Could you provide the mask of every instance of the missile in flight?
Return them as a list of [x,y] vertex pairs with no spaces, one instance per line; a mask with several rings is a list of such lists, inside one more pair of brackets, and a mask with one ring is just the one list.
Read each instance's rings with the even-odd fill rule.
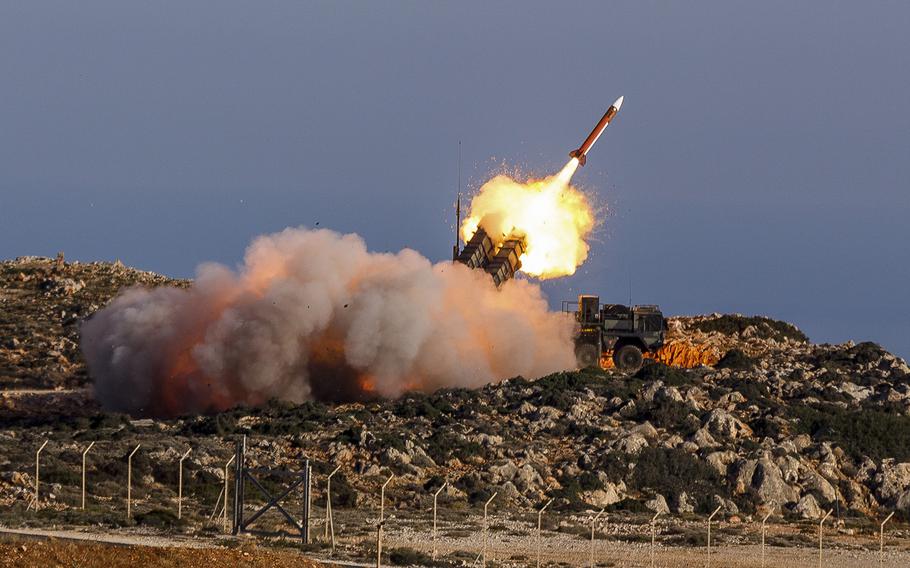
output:
[[586,162],[586,155],[591,148],[621,108],[624,96],[620,96],[609,108],[579,148],[570,152],[569,156],[578,159],[579,165],[584,166]]

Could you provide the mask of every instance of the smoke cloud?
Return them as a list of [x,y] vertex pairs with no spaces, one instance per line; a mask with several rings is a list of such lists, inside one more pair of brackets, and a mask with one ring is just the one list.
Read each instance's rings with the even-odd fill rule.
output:
[[473,387],[517,375],[533,378],[574,366],[571,318],[550,310],[538,286],[525,280],[510,280],[498,290],[486,273],[448,262],[434,264],[412,249],[393,254],[370,253],[360,236],[323,230],[289,229],[258,238],[249,246],[242,264],[235,272],[219,264],[202,264],[191,288],[128,289],[83,324],[81,346],[93,378],[96,398],[105,408],[142,416],[172,416],[223,410],[239,404],[258,405],[275,398],[298,402],[309,400],[355,400],[374,395],[394,397],[410,390],[432,391],[442,387]]

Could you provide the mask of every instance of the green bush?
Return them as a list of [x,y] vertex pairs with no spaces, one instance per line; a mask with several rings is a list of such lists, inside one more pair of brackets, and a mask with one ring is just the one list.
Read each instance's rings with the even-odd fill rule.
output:
[[808,342],[809,338],[792,324],[759,316],[752,317],[732,314],[734,315],[724,315],[717,318],[703,320],[692,323],[692,327],[706,333],[720,333],[728,335],[737,335],[743,333],[749,326],[754,326],[758,337],[765,339],[774,339],[779,341],[789,339],[801,342]]
[[676,495],[684,491],[699,503],[700,507],[709,498],[716,494],[729,498],[729,490],[719,477],[716,471],[703,461],[681,449],[675,448],[649,448],[643,449],[639,455],[629,483],[630,487],[639,490],[652,490],[665,495]]
[[626,498],[607,507],[607,512],[613,512],[622,511],[634,513],[644,513],[649,511],[642,501],[636,499]]
[[567,500],[572,507],[582,507],[586,505],[581,501],[580,494],[586,491],[591,491],[603,488],[603,484],[599,477],[593,472],[585,471],[577,475],[566,479],[561,480],[561,488],[551,492],[550,495],[554,498],[561,498]]
[[463,462],[477,456],[482,458],[486,458],[487,452],[485,448],[476,442],[469,442],[464,437],[447,430],[436,430],[426,441],[426,445],[425,452],[438,464],[443,464],[454,457]]
[[394,548],[389,550],[388,557],[389,561],[394,565],[401,566],[421,566],[432,567],[445,565],[431,559],[429,555],[411,548]]
[[856,459],[867,456],[877,461],[886,458],[894,458],[901,463],[910,459],[910,417],[868,409],[860,411],[852,410],[845,410],[833,405],[820,406],[815,408],[801,405],[795,405],[790,408],[790,416],[795,419],[794,428],[797,433],[805,433],[820,441],[829,441],[839,446]]
[[747,370],[753,368],[757,362],[752,358],[748,357],[745,353],[738,349],[735,348],[730,350],[715,364],[715,368],[720,369],[743,370]]
[[332,479],[331,491],[332,495],[332,502],[333,506],[345,508],[352,508],[356,506],[358,501],[358,495],[356,490],[350,483],[347,478],[343,473],[339,472]]
[[664,428],[687,436],[695,432],[700,426],[700,420],[685,403],[667,399],[652,404],[639,410],[636,416],[638,422],[650,421],[654,426]]
[[670,386],[683,386],[693,383],[694,374],[687,370],[669,366],[663,363],[655,361],[652,361],[645,364],[634,376],[644,381],[655,381],[659,380]]
[[430,396],[420,393],[406,393],[403,397],[396,402],[394,411],[396,415],[402,418],[407,419],[418,417],[425,417],[431,420],[435,420],[444,414],[451,414],[455,412],[454,408],[445,398],[434,395]]
[[144,513],[139,513],[133,516],[137,525],[161,528],[171,528],[181,526],[185,524],[184,520],[178,518],[172,511],[161,509],[154,509]]

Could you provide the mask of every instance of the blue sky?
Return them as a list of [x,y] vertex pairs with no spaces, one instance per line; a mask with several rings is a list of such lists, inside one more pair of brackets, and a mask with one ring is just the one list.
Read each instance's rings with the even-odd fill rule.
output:
[[28,2],[0,3],[0,258],[65,251],[70,259],[109,259],[172,275],[189,276],[200,261],[215,260],[235,265],[252,236],[300,224],[361,233],[374,251],[411,247],[438,261],[450,255],[458,141],[462,140],[463,176],[468,191],[504,166],[539,175],[557,170],[616,96],[625,95],[625,106],[575,179],[607,209],[589,260],[576,276],[543,284],[554,306],[580,292],[599,293],[607,301],[627,301],[630,275],[634,302],[658,303],[669,313],[741,312],[794,321],[816,341],[875,340],[904,356],[910,355],[910,231],[907,227],[910,199],[910,5],[902,2],[388,2]]

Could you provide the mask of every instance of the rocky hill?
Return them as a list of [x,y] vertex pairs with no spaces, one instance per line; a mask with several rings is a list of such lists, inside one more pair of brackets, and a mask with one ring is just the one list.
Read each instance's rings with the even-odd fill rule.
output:
[[119,263],[93,262],[89,263],[65,262],[62,254],[56,259],[37,257],[24,257],[0,262],[0,388],[33,389],[70,388],[88,385],[88,377],[78,344],[78,325],[81,319],[101,308],[123,288],[131,285],[154,286],[164,285],[185,286],[188,282],[126,267]]
[[[742,331],[754,355],[731,349],[713,368],[677,369],[653,362],[631,378],[598,369],[559,373],[533,382],[517,378],[476,391],[454,390],[427,395],[414,394],[395,401],[329,407],[314,403],[296,407],[277,403],[262,410],[241,410],[183,421],[178,428],[183,436],[244,434],[286,441],[327,463],[343,463],[353,480],[375,479],[388,469],[417,488],[451,480],[458,498],[479,503],[495,491],[514,506],[527,507],[553,496],[557,508],[607,507],[632,511],[647,509],[685,514],[709,512],[720,503],[728,514],[750,515],[762,508],[814,520],[824,508],[837,508],[840,515],[877,515],[882,510],[910,511],[910,367],[874,344],[823,346],[759,336],[763,332],[750,325]],[[720,318],[694,320],[718,325]],[[769,348],[757,354],[760,340]],[[370,484],[360,487],[364,493],[372,491]]]
[[[685,517],[723,507],[726,517],[748,517],[767,509],[799,518],[817,518],[823,509],[836,508],[839,517],[865,518],[891,509],[910,519],[910,366],[873,343],[816,345],[791,324],[763,318],[718,314],[672,320],[672,362],[713,362],[686,369],[653,362],[630,378],[607,368],[558,373],[535,381],[515,378],[477,390],[445,390],[432,394],[410,394],[398,400],[339,405],[274,403],[262,409],[241,408],[217,415],[151,422],[102,413],[86,398],[7,398],[0,422],[0,501],[24,508],[31,494],[29,473],[35,449],[45,437],[53,441],[45,459],[58,510],[70,510],[82,445],[88,440],[99,441],[96,462],[120,465],[133,444],[141,440],[145,457],[136,459],[137,474],[150,494],[172,500],[173,466],[183,447],[194,448],[185,465],[199,510],[211,510],[225,460],[239,435],[250,436],[254,463],[296,469],[305,456],[315,461],[317,475],[325,474],[337,463],[343,468],[332,484],[340,508],[374,500],[377,485],[390,471],[398,475],[389,492],[400,506],[424,506],[428,489],[448,480],[447,500],[475,505],[497,491],[502,507],[526,508],[555,498],[553,509],[568,511],[602,507],[630,513],[661,510]],[[4,386],[50,386],[84,384],[85,374],[76,349],[75,322],[107,301],[124,284],[186,284],[157,275],[104,264],[63,264],[31,258],[2,263],[0,373]],[[97,465],[92,472],[99,494],[118,495],[119,465]]]

